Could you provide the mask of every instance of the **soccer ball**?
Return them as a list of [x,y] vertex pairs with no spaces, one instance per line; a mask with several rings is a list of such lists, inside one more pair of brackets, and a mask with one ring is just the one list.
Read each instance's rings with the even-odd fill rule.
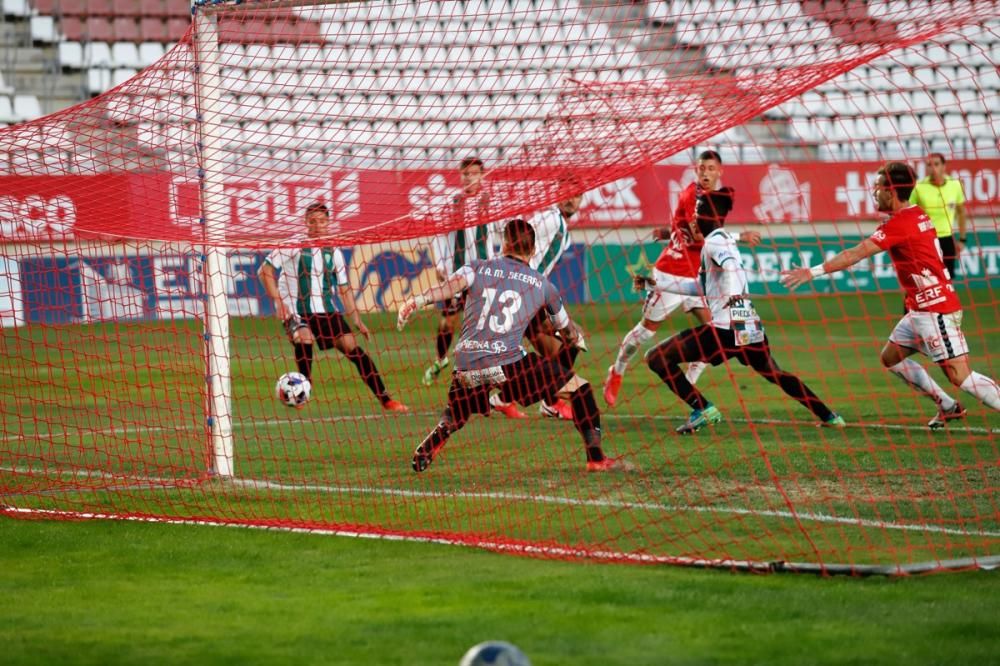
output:
[[460,662],[459,666],[531,666],[528,658],[519,648],[512,644],[504,641],[487,641],[474,646],[467,651]]
[[278,380],[275,387],[276,397],[286,406],[299,408],[303,407],[310,397],[311,393],[311,383],[303,374],[296,372],[290,372],[282,375]]

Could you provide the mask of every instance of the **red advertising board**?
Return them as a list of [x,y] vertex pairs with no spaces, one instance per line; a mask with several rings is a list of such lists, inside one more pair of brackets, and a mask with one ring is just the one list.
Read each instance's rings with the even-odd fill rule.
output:
[[[226,235],[211,237],[227,245],[283,242],[300,230],[302,213],[308,204],[318,200],[329,205],[342,244],[434,234],[452,222],[443,212],[459,191],[458,174],[453,171],[331,171],[320,175],[272,174],[225,179],[221,210],[216,211]],[[0,177],[0,242],[30,242],[86,238],[197,241],[203,240],[197,181],[167,173],[136,173],[117,175]],[[876,218],[869,187],[880,163],[816,163],[725,165],[722,181],[737,191],[730,222],[776,224],[830,222]],[[693,178],[692,168],[675,165],[657,165],[601,185],[600,174],[577,175],[588,188],[577,226],[592,227],[661,226],[667,224],[679,193]],[[532,207],[551,203],[556,196],[551,169],[527,175],[497,169],[487,175],[493,209],[504,216],[530,214]],[[1000,206],[1000,160],[949,162],[950,173],[963,182],[970,213],[993,216]]]

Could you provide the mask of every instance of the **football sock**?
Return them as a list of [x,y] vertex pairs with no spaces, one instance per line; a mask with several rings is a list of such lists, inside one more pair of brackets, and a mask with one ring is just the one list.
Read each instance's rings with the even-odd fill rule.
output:
[[693,362],[688,364],[685,376],[689,383],[696,384],[700,376],[708,366],[708,364],[703,362]]
[[994,379],[973,371],[969,375],[960,385],[961,389],[974,396],[984,404],[997,411],[1000,411],[1000,387]]
[[446,358],[453,338],[453,332],[449,330],[447,331],[443,331],[439,328],[436,339],[436,346],[437,358],[438,360]]
[[[760,361],[752,362],[751,367],[769,382],[777,385],[788,395],[804,406],[823,422],[827,421],[835,415],[824,402],[798,377],[790,373],[780,369],[770,356],[766,356]],[[759,367],[755,364],[760,363]]]
[[588,461],[597,462],[604,460],[605,456],[601,447],[601,434],[600,413],[590,385],[585,384],[570,395],[570,402],[572,409],[574,425],[583,437]]
[[658,375],[663,382],[679,397],[693,409],[704,409],[710,404],[700,392],[687,380],[683,371],[675,360],[667,358],[665,353],[655,353],[649,356],[648,364],[651,371]]
[[943,409],[951,409],[955,402],[934,380],[927,372],[923,366],[911,359],[904,359],[899,363],[887,369],[920,393],[930,398]]
[[298,371],[311,381],[311,368],[313,357],[313,344],[303,344],[295,343],[294,348],[295,358]]
[[371,359],[361,347],[356,347],[345,355],[354,364],[362,378],[371,391],[379,400],[384,405],[390,398],[387,393],[379,372]]
[[631,359],[638,350],[640,346],[654,337],[655,333],[646,328],[640,321],[622,340],[613,368],[617,374],[624,374]]

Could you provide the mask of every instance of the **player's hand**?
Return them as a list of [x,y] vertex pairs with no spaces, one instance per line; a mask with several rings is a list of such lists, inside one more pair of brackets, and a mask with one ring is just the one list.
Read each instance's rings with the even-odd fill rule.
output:
[[670,237],[670,233],[671,233],[669,228],[656,228],[653,232],[653,239],[660,241],[668,240]]
[[966,247],[965,243],[964,243],[956,236],[954,240],[955,247],[955,251],[956,257],[960,255]]
[[762,237],[760,233],[755,231],[742,231],[739,237],[740,242],[745,244],[752,248],[760,244],[762,240]]
[[370,331],[360,319],[356,323],[356,328],[358,333],[363,336],[366,340],[370,340],[371,336]]
[[790,290],[794,290],[798,287],[811,281],[813,277],[811,270],[807,267],[789,269],[780,273],[780,280],[781,284]]
[[397,330],[402,331],[407,324],[409,320],[416,311],[428,303],[427,298],[422,294],[408,299],[399,310],[397,316]]
[[648,290],[655,286],[655,282],[651,277],[639,275],[633,275],[633,289],[638,292]]
[[287,321],[292,315],[285,303],[281,300],[274,300],[275,308],[275,313],[277,318],[283,323]]

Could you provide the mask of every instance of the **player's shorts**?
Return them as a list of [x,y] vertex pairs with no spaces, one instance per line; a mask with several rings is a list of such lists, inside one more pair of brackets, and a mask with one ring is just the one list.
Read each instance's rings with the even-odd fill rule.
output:
[[933,361],[938,363],[970,353],[967,342],[961,330],[962,311],[944,314],[930,312],[910,311],[899,321],[889,337],[890,341],[900,346],[923,353]]
[[304,318],[314,336],[317,345],[320,349],[325,350],[332,348],[335,341],[341,337],[353,333],[345,318],[339,313],[323,313],[319,314],[306,315]]
[[646,354],[647,361],[657,354],[664,354],[679,363],[688,363],[698,361],[717,366],[728,359],[734,358],[742,364],[755,369],[766,369],[772,366],[771,354],[767,337],[760,343],[737,346],[733,330],[718,328],[710,324],[706,324],[682,331],[649,350]]
[[443,302],[439,303],[439,307],[443,316],[451,316],[463,312],[467,296],[468,290],[463,290],[461,293]]
[[[707,308],[707,304],[702,296],[688,296],[661,291],[651,290],[647,295],[643,308],[643,319],[654,322],[661,322],[681,306],[686,313],[698,308]],[[654,279],[659,275],[667,275],[655,268],[653,274]]]
[[571,380],[575,373],[553,360],[546,359],[533,352],[501,368],[506,381],[500,384],[484,384],[469,388],[459,380],[458,371],[454,372],[448,395],[448,408],[455,420],[463,424],[473,414],[486,414],[490,413],[489,396],[491,389],[499,388],[514,401],[523,406],[529,406],[541,400],[551,403],[555,402],[559,390]]

